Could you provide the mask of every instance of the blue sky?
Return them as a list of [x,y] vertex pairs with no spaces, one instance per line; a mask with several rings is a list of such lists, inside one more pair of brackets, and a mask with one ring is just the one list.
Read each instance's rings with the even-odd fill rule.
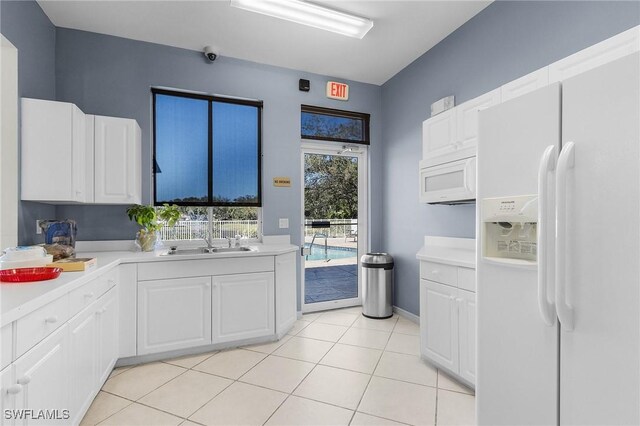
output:
[[[189,197],[206,197],[208,188],[208,100],[203,100],[157,94],[156,99],[156,160],[162,172],[156,174],[157,201],[168,201]],[[245,195],[257,195],[258,184],[257,129],[258,124],[257,115],[259,111],[257,107],[219,102],[213,102],[213,186],[214,196],[223,197],[232,200]]]

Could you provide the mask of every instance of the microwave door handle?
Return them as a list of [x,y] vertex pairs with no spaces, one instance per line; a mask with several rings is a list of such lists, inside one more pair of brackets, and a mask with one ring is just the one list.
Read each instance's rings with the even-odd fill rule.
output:
[[538,263],[538,301],[539,309],[543,322],[548,326],[554,326],[556,317],[556,309],[554,303],[549,301],[547,292],[548,284],[547,280],[549,272],[548,264],[549,258],[549,239],[548,237],[550,220],[548,212],[549,206],[549,174],[555,170],[556,148],[554,145],[550,145],[545,150],[540,160],[538,178],[538,200],[539,204],[538,209],[537,247]]
[[[471,166],[476,162],[475,158],[471,158],[466,161],[463,167],[463,183],[465,191],[471,193],[475,193],[475,190],[470,184],[471,179],[475,179],[475,167],[473,167],[473,173],[470,173]],[[473,186],[475,187],[475,183]]]
[[567,181],[567,176],[569,169],[573,169],[575,162],[575,145],[572,141],[563,145],[558,161],[556,185],[556,254],[555,289],[555,299],[558,316],[562,329],[566,331],[572,331],[574,327],[574,310],[567,300],[567,290],[570,284],[569,274],[567,268],[567,206],[567,194],[568,190]]

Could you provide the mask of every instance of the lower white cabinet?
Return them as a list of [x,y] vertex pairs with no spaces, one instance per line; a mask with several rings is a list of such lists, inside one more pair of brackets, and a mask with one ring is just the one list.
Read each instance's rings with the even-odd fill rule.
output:
[[97,344],[97,369],[97,378],[100,384],[104,383],[108,378],[119,355],[119,324],[118,293],[116,288],[113,288],[100,299],[96,308],[97,329],[99,338]]
[[101,386],[107,379],[118,357],[118,332],[117,289],[114,287],[72,319],[69,323],[70,393],[69,409],[72,424],[79,424]]
[[459,336],[459,375],[471,383],[475,383],[476,375],[476,297],[474,293],[460,289],[458,293],[459,322],[458,326]]
[[[57,330],[13,363],[15,374],[14,384],[19,386],[20,392],[15,401],[15,409],[20,410],[33,410],[35,414],[41,410],[57,410],[56,416],[63,417],[63,411],[69,408],[69,372],[74,368],[70,363],[68,352],[69,348],[68,341],[69,326],[65,325]],[[41,418],[32,419],[28,418],[15,423],[23,425],[44,425],[67,424],[69,420],[56,420]]]
[[476,310],[475,293],[447,285],[434,282],[429,280],[421,279],[420,291],[421,353],[426,357],[472,384],[475,384],[476,332]]
[[254,273],[252,274],[241,274],[213,277],[213,340],[217,343],[266,336],[274,334],[274,318],[275,314],[274,303],[274,273]]
[[14,425],[15,423],[14,419],[5,418],[6,410],[14,410],[17,396],[21,393],[21,387],[14,382],[13,375],[13,366],[8,366],[0,372],[0,407],[2,411],[2,415],[0,417],[0,425],[5,426]]
[[417,255],[420,262],[420,349],[422,357],[468,385],[475,386],[476,378],[476,313],[475,240],[466,238],[433,237],[427,236],[423,247]]
[[458,292],[457,288],[422,279],[420,290],[421,312],[421,330],[425,330],[421,340],[422,352],[431,359],[442,366],[455,371],[458,365],[458,313],[455,301]]
[[276,256],[275,261],[276,296],[276,332],[279,337],[285,334],[297,320],[297,308],[296,269],[297,251]]
[[97,351],[99,335],[98,330],[98,324],[96,320],[96,307],[99,301],[96,301],[69,322],[70,350],[70,377],[71,381],[69,410],[73,423],[79,423],[82,415],[90,405],[94,395],[94,391],[97,381]]
[[168,351],[204,345],[211,343],[211,277],[199,277],[144,281],[138,283],[138,355]]
[[[97,299],[68,313],[68,298],[67,294],[21,318],[17,322],[41,318],[55,318],[57,327],[16,359],[1,372],[0,379],[2,409],[15,410],[20,419],[9,418],[3,410],[0,425],[56,425],[79,424],[91,403],[110,373],[118,356],[118,329],[117,288],[113,270],[77,288],[79,294],[86,293]],[[19,334],[33,329],[33,327],[20,327],[13,323]]]

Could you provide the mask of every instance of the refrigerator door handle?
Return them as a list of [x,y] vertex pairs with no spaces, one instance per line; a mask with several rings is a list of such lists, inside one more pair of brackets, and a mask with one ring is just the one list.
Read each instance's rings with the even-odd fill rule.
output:
[[545,150],[540,161],[538,177],[538,191],[539,197],[537,240],[538,262],[538,300],[539,310],[543,321],[546,325],[551,326],[555,325],[556,315],[556,310],[554,302],[550,301],[547,293],[549,269],[549,250],[548,226],[552,223],[549,219],[548,209],[549,209],[550,196],[548,188],[549,184],[549,174],[555,170],[557,151],[555,145],[550,145]]
[[567,301],[567,289],[570,284],[569,276],[566,265],[567,235],[567,176],[569,169],[573,169],[575,162],[575,146],[574,142],[567,142],[562,148],[558,161],[556,187],[556,242],[555,246],[556,252],[555,291],[556,307],[561,327],[566,331],[572,331],[574,327],[574,309]]

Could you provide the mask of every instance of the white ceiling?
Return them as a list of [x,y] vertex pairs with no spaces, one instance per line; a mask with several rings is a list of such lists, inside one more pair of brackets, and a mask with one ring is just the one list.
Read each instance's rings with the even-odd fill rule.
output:
[[363,82],[381,85],[488,5],[491,1],[349,1],[327,0],[315,2],[372,19],[374,23],[372,30],[361,40],[348,37],[231,7],[228,0],[204,1],[97,1],[77,0],[73,1],[39,0],[42,9],[56,26],[100,33],[200,51],[205,45],[212,45],[220,55]]

